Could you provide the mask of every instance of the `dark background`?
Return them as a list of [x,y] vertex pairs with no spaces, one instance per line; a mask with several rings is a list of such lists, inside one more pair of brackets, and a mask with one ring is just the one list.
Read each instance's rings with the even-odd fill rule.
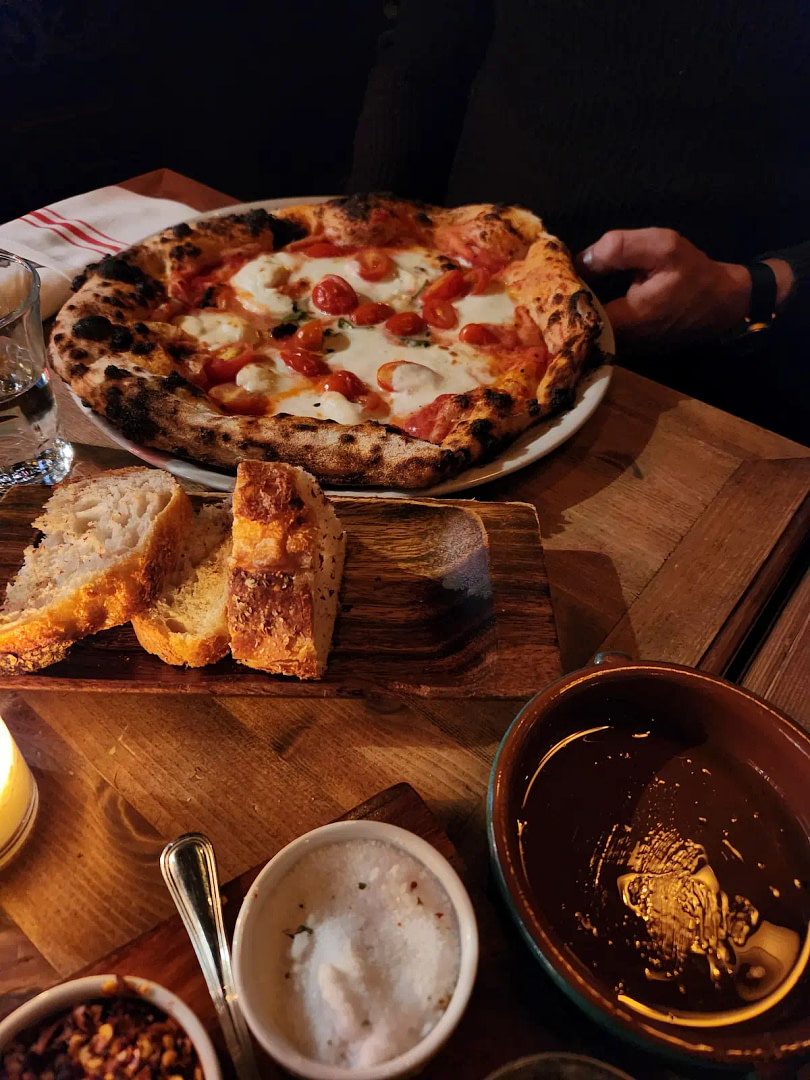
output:
[[340,192],[345,186],[350,166],[353,135],[378,35],[389,25],[382,0],[351,0],[347,3],[301,0],[270,3],[193,3],[171,0],[0,0],[0,64],[3,102],[2,175],[0,182],[0,222],[42,205],[160,167],[170,167],[241,199]]

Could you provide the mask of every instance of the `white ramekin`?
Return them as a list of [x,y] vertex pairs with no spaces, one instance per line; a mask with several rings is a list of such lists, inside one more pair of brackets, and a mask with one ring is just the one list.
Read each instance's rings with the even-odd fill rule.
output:
[[[117,996],[109,991],[116,983],[116,975],[95,975],[64,982],[46,990],[22,1005],[0,1022],[0,1051],[21,1031],[51,1016],[85,1002],[108,996]],[[182,1000],[169,990],[151,981],[128,975],[124,980],[132,994],[148,1001],[176,1020],[190,1038],[199,1058],[205,1080],[221,1080],[220,1065],[212,1043],[200,1020]]]
[[[439,1051],[456,1027],[467,1005],[474,984],[478,959],[478,936],[476,920],[468,893],[453,867],[432,845],[408,830],[369,819],[334,823],[311,831],[287,845],[264,867],[249,890],[237,920],[233,944],[234,979],[240,1004],[253,1034],[268,1053],[289,1072],[309,1080],[391,1080],[415,1074]],[[303,855],[318,847],[348,840],[370,840],[386,842],[405,851],[421,863],[438,879],[453,905],[459,930],[460,958],[459,975],[447,1009],[428,1035],[408,1051],[386,1062],[369,1067],[346,1068],[318,1063],[301,1055],[278,1029],[257,1000],[256,989],[245,972],[245,956],[262,948],[261,931],[257,923],[265,899]]]

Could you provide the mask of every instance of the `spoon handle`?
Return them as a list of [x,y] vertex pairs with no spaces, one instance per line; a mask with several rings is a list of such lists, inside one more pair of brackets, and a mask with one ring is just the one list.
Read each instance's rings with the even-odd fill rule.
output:
[[160,864],[164,879],[190,938],[204,976],[239,1080],[258,1080],[259,1076],[249,1033],[235,994],[229,951],[224,928],[215,854],[210,840],[202,834],[186,834],[169,843],[161,853]]

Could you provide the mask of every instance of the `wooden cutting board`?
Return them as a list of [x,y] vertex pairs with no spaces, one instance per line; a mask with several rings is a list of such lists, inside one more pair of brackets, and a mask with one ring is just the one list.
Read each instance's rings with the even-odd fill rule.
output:
[[[525,503],[334,497],[333,502],[347,532],[348,542],[340,609],[328,669],[323,679],[309,682],[257,672],[228,659],[194,670],[170,666],[140,648],[130,624],[96,634],[76,644],[64,661],[33,674],[0,676],[0,688],[130,692],[243,694],[294,697],[360,696],[372,690],[432,697],[526,697],[561,674],[560,660],[536,510]],[[0,594],[21,564],[25,548],[37,535],[31,524],[49,494],[41,487],[16,488],[0,502]],[[191,495],[192,501],[223,501],[225,494]]]

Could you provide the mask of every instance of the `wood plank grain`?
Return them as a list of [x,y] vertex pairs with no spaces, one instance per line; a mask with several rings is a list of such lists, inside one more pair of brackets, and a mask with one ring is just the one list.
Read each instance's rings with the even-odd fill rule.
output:
[[0,710],[36,776],[41,793],[40,815],[30,841],[0,880],[0,904],[59,973],[72,970],[153,926],[170,911],[157,863],[164,841],[185,831],[206,831],[218,848],[223,876],[229,879],[305,829],[335,816],[348,806],[331,799],[318,782],[283,760],[273,748],[273,720],[265,703],[263,725],[252,731],[210,698],[199,698],[192,711],[184,698],[39,693],[24,702],[19,696],[5,695]]
[[[703,513],[640,597],[605,639],[602,648],[626,651],[641,657],[699,666],[774,547],[803,503],[810,488],[810,462],[806,458],[787,461],[754,461],[741,464],[708,509]],[[742,634],[747,626],[737,627]]]
[[[88,694],[67,695],[39,692],[27,694],[25,699],[47,729],[54,733],[78,760],[92,764],[92,769],[126,801],[136,806],[160,836],[166,838],[188,831],[205,831],[220,850],[221,871],[226,879],[241,873],[276,845],[286,842],[315,820],[329,820],[358,801],[358,797],[341,803],[320,783],[283,755],[285,731],[279,718],[295,703],[307,709],[311,724],[317,724],[321,703],[257,699],[257,722],[251,726],[224,706],[226,702],[243,700],[201,696],[192,702],[180,696]],[[76,908],[74,918],[85,923],[87,936],[93,935],[92,912]],[[380,787],[379,783],[363,792],[365,796]],[[98,954],[87,947],[86,960]]]
[[617,369],[603,406],[560,452],[497,484],[497,498],[531,501],[537,506],[565,671],[582,665],[645,588],[739,464],[739,458],[708,444],[685,441],[678,419],[678,394]]
[[[88,925],[92,926],[93,945],[106,951],[167,915],[168,907],[158,888],[159,874],[156,860],[165,841],[146,819],[87,763],[67,746],[20,698],[10,695],[0,702],[4,719],[35,776],[41,794],[37,822],[21,854],[4,870],[0,884],[0,905],[50,965],[61,973],[73,970],[86,956]],[[75,916],[82,912],[88,923]]]
[[[759,624],[760,618],[766,616],[771,599],[787,586],[810,541],[810,493],[808,493],[790,518],[748,585],[742,593],[730,614],[701,660],[701,669],[715,674],[726,675],[736,682],[736,676],[730,673],[741,667],[752,644],[750,639],[760,631]],[[805,466],[798,466],[800,473]]]
[[[540,679],[548,681],[560,674],[559,654],[536,512],[527,504],[467,502],[334,497],[333,501],[349,537],[339,612],[326,676],[308,683],[255,671],[228,658],[208,667],[192,670],[171,666],[141,649],[129,623],[78,642],[63,662],[30,674],[0,676],[0,685],[15,689],[100,690],[123,692],[256,694],[272,696],[358,696],[371,690],[429,696],[527,697]],[[18,488],[0,501],[0,586],[12,578],[34,533],[30,525],[48,494],[43,488]],[[224,495],[191,496],[196,501],[223,501]]]
[[804,576],[783,610],[741,681],[743,686],[772,703],[810,731],[810,571]]
[[201,213],[231,205],[238,204],[238,200],[168,168],[161,168],[119,182],[119,186],[141,195],[176,200],[191,206]]
[[44,958],[18,926],[4,913],[0,912],[0,1016],[5,1015],[36,994],[58,980],[58,973]]

